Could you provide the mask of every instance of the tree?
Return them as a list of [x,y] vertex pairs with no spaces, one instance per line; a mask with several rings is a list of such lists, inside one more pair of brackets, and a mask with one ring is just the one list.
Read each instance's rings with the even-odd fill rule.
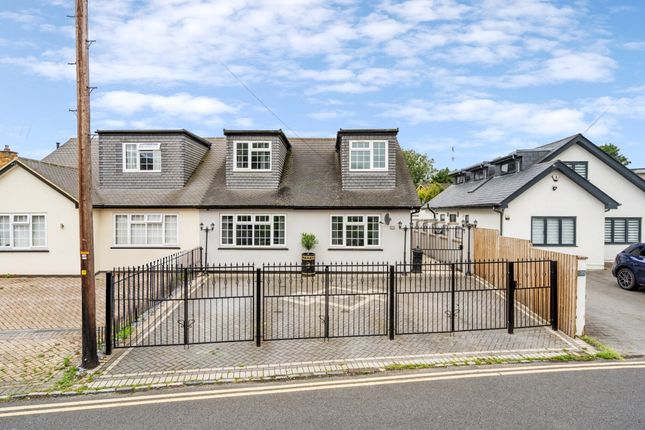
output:
[[610,143],[603,145],[599,146],[600,149],[625,166],[629,165],[631,161],[624,155],[620,153],[620,150],[615,144]]
[[433,182],[422,186],[418,188],[417,192],[422,204],[426,203],[432,199],[444,190],[445,184],[440,183],[436,182]]
[[452,179],[449,173],[449,169],[448,168],[445,168],[438,170],[433,174],[431,178],[431,182],[436,183],[444,184],[451,183]]
[[410,149],[408,150],[403,150],[402,153],[416,187],[417,187],[429,181],[431,176],[434,172],[434,168],[433,166],[434,160],[425,155]]

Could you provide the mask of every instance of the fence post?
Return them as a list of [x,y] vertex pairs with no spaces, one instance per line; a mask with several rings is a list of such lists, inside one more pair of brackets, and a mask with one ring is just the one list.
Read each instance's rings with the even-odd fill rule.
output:
[[262,284],[262,269],[257,267],[256,272],[256,277],[255,310],[255,333],[256,347],[261,347],[262,329],[262,310],[261,312],[262,300],[261,290]]
[[106,273],[106,291],[105,314],[105,328],[104,332],[105,350],[105,355],[111,355],[113,350],[113,338],[112,340],[113,333],[114,311],[114,291],[113,276],[111,270]]
[[553,330],[558,330],[558,271],[557,269],[558,265],[558,261],[550,261],[550,307],[551,325]]
[[450,314],[451,322],[451,332],[455,332],[455,300],[456,278],[456,270],[455,263],[450,263],[451,277],[451,310]]
[[189,290],[188,275],[188,268],[182,268],[184,289],[184,322],[183,326],[184,336],[184,345],[189,345],[189,327],[190,325],[188,317],[189,315],[189,310],[188,303],[189,305],[188,294]]
[[324,326],[324,338],[329,340],[329,267],[330,266],[326,265],[324,271],[325,293],[325,305]]
[[396,295],[395,288],[395,266],[390,264],[389,271],[389,310],[388,314],[389,320],[389,339],[393,340],[395,335],[395,331],[396,325],[395,326],[396,319],[395,310],[396,312],[395,299]]
[[508,333],[513,334],[515,322],[515,286],[514,262],[507,262],[507,315],[508,313],[507,323]]

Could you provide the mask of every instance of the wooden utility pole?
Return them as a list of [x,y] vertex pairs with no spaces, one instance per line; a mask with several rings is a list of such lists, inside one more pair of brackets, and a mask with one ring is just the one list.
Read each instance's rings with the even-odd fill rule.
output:
[[76,64],[77,86],[77,129],[78,151],[78,177],[79,183],[78,192],[80,239],[80,260],[82,295],[82,368],[91,369],[98,365],[96,334],[95,287],[92,198],[91,149],[90,120],[89,53],[88,26],[88,0],[76,0],[75,18],[76,22]]

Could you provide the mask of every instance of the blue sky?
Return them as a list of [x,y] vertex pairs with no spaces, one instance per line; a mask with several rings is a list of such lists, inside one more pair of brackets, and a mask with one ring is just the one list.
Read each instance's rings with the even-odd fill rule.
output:
[[[97,39],[91,50],[91,83],[99,88],[92,95],[92,129],[137,128],[184,128],[204,136],[220,136],[223,128],[286,128],[246,91],[226,68],[241,79],[299,136],[334,136],[338,128],[399,127],[402,146],[427,153],[441,167],[455,168],[521,148],[539,145],[585,130],[597,119],[586,135],[597,144],[615,142],[632,161],[631,167],[645,167],[645,1],[436,0],[379,1],[329,0],[146,0],[90,0],[90,39]],[[73,0],[4,0],[0,9],[0,139],[25,157],[40,158],[75,134],[75,95],[74,66],[74,41]]]

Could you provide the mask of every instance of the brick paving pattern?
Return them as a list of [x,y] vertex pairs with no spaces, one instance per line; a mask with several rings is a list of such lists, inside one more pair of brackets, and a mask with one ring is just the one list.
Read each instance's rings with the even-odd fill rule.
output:
[[580,343],[545,328],[519,329],[512,335],[500,330],[461,333],[399,336],[391,341],[386,337],[365,337],[355,338],[287,340],[265,342],[258,349],[253,342],[240,342],[202,345],[163,347],[155,347],[120,349],[101,367],[101,374],[89,384],[90,389],[100,389],[130,385],[169,385],[180,383],[228,382],[249,379],[267,379],[317,376],[322,375],[381,370],[392,364],[428,364],[439,365],[493,357],[517,360],[540,357],[545,358],[568,352],[580,352]]
[[[52,388],[61,375],[65,358],[69,356],[72,367],[79,363],[81,312],[80,279],[72,277],[46,277],[19,278],[0,278],[0,395],[27,392],[36,388],[40,390]],[[104,277],[100,275],[97,279],[97,318],[100,323],[104,318]]]

